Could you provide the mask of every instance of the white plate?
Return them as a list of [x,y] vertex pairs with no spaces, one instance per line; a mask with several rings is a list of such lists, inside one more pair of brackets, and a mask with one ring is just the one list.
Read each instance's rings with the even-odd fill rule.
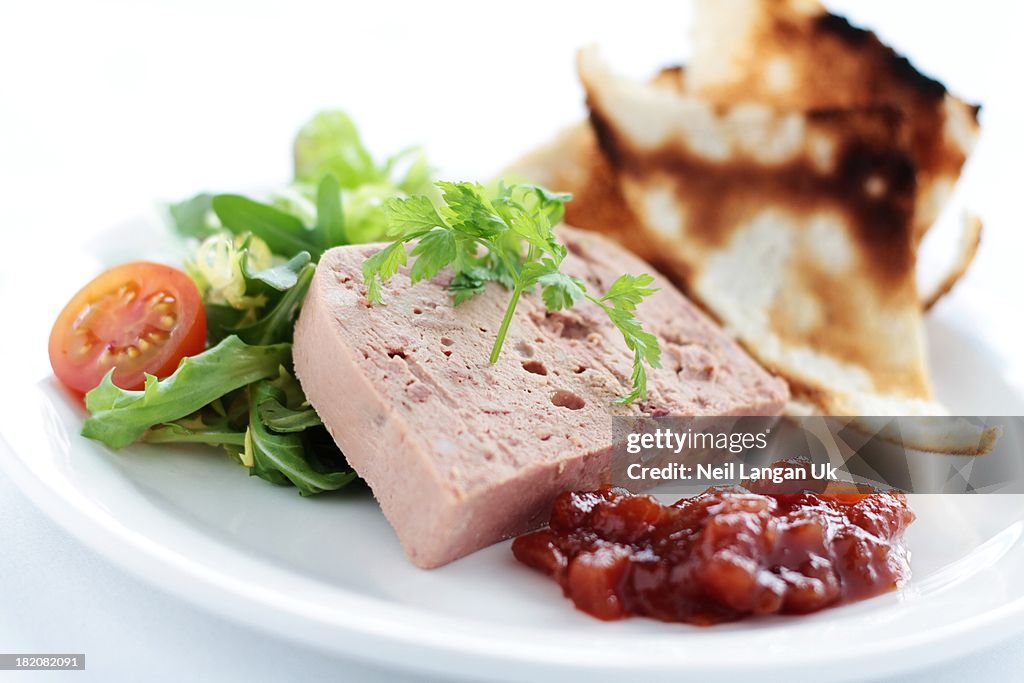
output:
[[[527,679],[557,674],[561,678],[653,679],[708,675],[719,679],[752,673],[839,680],[908,669],[963,653],[1024,629],[1024,496],[921,496],[912,501],[919,518],[909,532],[915,576],[904,591],[799,618],[774,618],[703,628],[637,619],[603,624],[574,610],[551,581],[515,563],[505,542],[435,571],[419,571],[405,561],[392,532],[366,491],[308,499],[250,477],[216,451],[137,446],[116,453],[78,436],[84,410],[48,375],[44,340],[55,311],[71,292],[106,264],[143,256],[175,260],[161,229],[149,218],[126,225],[78,250],[54,255],[48,284],[36,298],[6,297],[9,318],[24,321],[16,363],[7,368],[0,400],[0,424],[9,449],[0,449],[6,470],[35,503],[84,542],[127,569],[165,589],[219,613],[284,637],[341,653],[423,671],[482,678]],[[975,336],[977,309],[963,296],[944,305],[929,324],[939,393],[956,411],[1022,415],[1022,392],[1005,379],[1014,376],[1002,356]],[[4,278],[9,284],[26,281],[16,272]]]

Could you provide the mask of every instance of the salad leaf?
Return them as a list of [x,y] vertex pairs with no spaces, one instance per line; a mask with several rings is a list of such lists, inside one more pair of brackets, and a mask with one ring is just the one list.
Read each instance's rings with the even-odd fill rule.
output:
[[273,385],[283,392],[285,399],[284,405],[289,408],[294,409],[300,409],[309,406],[301,386],[297,379],[282,365],[279,375],[276,379],[270,380]]
[[211,345],[216,345],[229,336],[233,334],[233,330],[243,325],[244,320],[251,317],[251,311],[237,309],[226,305],[214,304],[208,301],[205,304],[207,320],[207,342]]
[[251,461],[251,473],[275,484],[294,484],[303,496],[341,488],[356,478],[356,474],[351,471],[321,472],[314,469],[305,457],[302,439],[296,434],[278,434],[270,431],[260,417],[259,405],[271,401],[279,403],[284,400],[283,393],[270,382],[261,381],[251,387],[249,427],[246,433],[244,462]]
[[340,185],[332,173],[328,173],[321,179],[317,192],[317,219],[316,230],[325,249],[336,246],[348,244],[348,239],[345,226],[345,219],[342,206]]
[[297,180],[317,184],[326,174],[333,174],[342,188],[352,188],[384,179],[385,175],[375,164],[368,150],[364,147],[355,124],[348,115],[340,111],[326,111],[318,114],[300,129],[295,139],[293,147],[294,161],[294,175]]
[[264,241],[248,233],[236,236],[224,231],[208,237],[200,244],[192,258],[186,261],[185,269],[196,284],[206,303],[246,311],[264,306],[267,302],[266,293],[269,288],[263,287],[251,292],[245,273],[253,274],[271,268],[274,260],[272,253]]
[[249,266],[250,256],[247,251],[240,258],[241,271],[246,282],[247,290],[251,287],[265,286],[280,292],[285,291],[295,286],[298,281],[300,274],[311,261],[309,252],[302,251],[284,263],[253,272]]
[[322,246],[315,243],[312,232],[303,223],[300,219],[273,206],[252,200],[240,195],[230,194],[222,194],[212,197],[212,208],[226,229],[237,235],[250,233],[263,240],[274,253],[286,256],[292,256],[306,250],[315,260],[323,251]]
[[432,170],[422,149],[418,147],[410,147],[389,158],[385,165],[385,171],[389,177],[394,177],[395,172],[404,164],[408,163],[404,173],[397,183],[398,188],[406,194],[411,196],[431,194],[434,190],[432,175]]
[[260,420],[273,431],[281,433],[290,433],[303,431],[308,428],[322,425],[320,418],[312,407],[307,405],[298,409],[288,408],[275,398],[270,398],[258,405]]
[[211,220],[212,208],[212,195],[205,193],[200,193],[189,199],[169,205],[168,209],[174,228],[178,234],[184,237],[204,238],[217,231],[219,227]]
[[244,432],[231,429],[227,427],[209,427],[202,425],[191,427],[181,422],[171,422],[173,423],[162,424],[152,428],[145,433],[141,440],[146,443],[154,444],[161,443],[199,443],[214,446],[231,446],[240,447],[244,446]]
[[315,272],[315,266],[308,262],[299,273],[293,286],[289,288],[268,313],[256,321],[245,326],[232,329],[244,343],[256,345],[264,345],[276,342],[290,342],[292,338],[294,320],[308,290]]
[[148,374],[144,390],[124,390],[113,384],[111,370],[99,385],[85,395],[86,406],[91,414],[84,423],[82,433],[86,437],[98,440],[113,448],[122,448],[137,440],[150,428],[162,423],[169,423],[191,414],[229,392],[262,379],[276,377],[280,366],[290,362],[291,348],[289,344],[254,346],[246,344],[236,337],[232,336],[200,354],[184,359],[172,375],[160,380]]
[[294,182],[271,191],[269,197],[269,203],[276,208],[297,218],[305,225],[316,225],[317,219],[316,191],[318,187],[311,184],[298,181]]
[[381,240],[386,236],[388,225],[384,209],[386,202],[392,198],[406,196],[390,181],[364,185],[354,189],[343,191],[346,222],[346,234],[351,243],[357,244]]

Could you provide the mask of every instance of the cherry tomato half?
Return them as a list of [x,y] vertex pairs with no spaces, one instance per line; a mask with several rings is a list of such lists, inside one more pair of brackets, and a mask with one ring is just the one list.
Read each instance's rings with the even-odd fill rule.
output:
[[122,389],[140,389],[144,383],[144,372],[163,378],[173,372],[182,358],[200,353],[205,348],[206,318],[201,296],[196,286],[184,272],[168,266],[147,262],[133,262],[111,268],[90,282],[76,294],[60,313],[51,331],[48,347],[50,362],[56,376],[71,389],[84,393],[96,386],[110,369],[114,367],[113,382]]

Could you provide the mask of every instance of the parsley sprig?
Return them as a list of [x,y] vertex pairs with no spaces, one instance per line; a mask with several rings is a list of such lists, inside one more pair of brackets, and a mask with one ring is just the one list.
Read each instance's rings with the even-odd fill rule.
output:
[[[381,286],[407,264],[409,253],[416,258],[409,272],[412,283],[432,278],[449,265],[455,274],[449,287],[456,305],[484,292],[488,282],[497,282],[512,292],[490,355],[490,363],[497,362],[521,295],[539,286],[543,303],[552,311],[571,308],[585,299],[596,304],[619,330],[628,348],[634,353],[631,391],[618,401],[627,404],[647,396],[647,367],[660,367],[660,348],[655,336],[645,330],[635,316],[636,307],[655,291],[651,275],[623,275],[601,296],[591,295],[583,281],[559,271],[568,251],[558,240],[553,228],[562,218],[569,193],[554,193],[540,186],[524,184],[510,185],[499,184],[496,193],[489,195],[481,185],[467,182],[437,182],[442,194],[440,207],[424,196],[389,200],[384,208],[393,242],[367,259],[362,268],[370,303],[382,303]],[[415,242],[410,253],[406,250],[409,242]]]

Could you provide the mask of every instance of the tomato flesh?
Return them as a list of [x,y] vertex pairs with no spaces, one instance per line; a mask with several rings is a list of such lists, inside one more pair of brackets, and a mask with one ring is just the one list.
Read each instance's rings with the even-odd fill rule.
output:
[[184,272],[165,265],[147,262],[134,262],[111,268],[89,283],[75,295],[58,316],[49,338],[49,354],[51,365],[57,378],[76,392],[84,393],[98,385],[105,374],[113,367],[113,382],[123,389],[140,389],[146,373],[162,378],[172,373],[182,358],[200,353],[205,347],[206,319],[201,297],[196,286]]

